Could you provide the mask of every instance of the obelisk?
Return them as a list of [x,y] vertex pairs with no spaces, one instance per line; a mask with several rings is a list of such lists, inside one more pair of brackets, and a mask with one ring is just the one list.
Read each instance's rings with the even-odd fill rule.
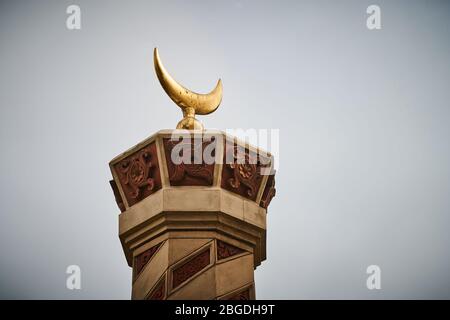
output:
[[275,186],[272,157],[265,152],[220,131],[205,130],[194,115],[211,113],[219,106],[222,96],[222,84],[219,80],[215,89],[208,94],[197,94],[179,85],[165,70],[155,48],[154,57],[156,74],[162,86],[169,96],[182,110],[184,118],[178,123],[176,130],[161,130],[113,159],[109,164],[113,178],[110,182],[118,205],[121,211],[119,218],[119,235],[128,265],[133,268],[131,299],[255,299],[254,269],[266,258],[266,217],[268,205],[275,194]]

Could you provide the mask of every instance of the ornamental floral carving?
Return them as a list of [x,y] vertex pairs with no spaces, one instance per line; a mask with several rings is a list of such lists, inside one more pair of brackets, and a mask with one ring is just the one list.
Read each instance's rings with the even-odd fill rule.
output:
[[[168,139],[164,139],[164,145],[169,177],[170,184],[174,186],[199,185],[204,186],[209,186],[213,184],[214,164],[209,164],[204,161],[203,156],[203,152],[207,146],[215,142],[207,141],[198,141],[193,138],[190,142],[176,141]],[[187,155],[188,161],[183,161],[184,159],[183,150],[189,150],[191,155]],[[176,164],[172,160],[172,156],[176,156]],[[211,156],[215,158],[215,152],[214,150]],[[176,150],[182,150],[179,154]],[[178,148],[174,151],[175,145]],[[173,151],[176,154],[172,154]]]
[[210,264],[210,248],[209,248],[202,252],[197,254],[193,257],[179,266],[174,269],[172,275],[172,289],[177,287],[198,273]]
[[144,267],[151,259],[159,248],[161,244],[158,244],[148,249],[135,257],[134,266],[134,278],[136,279],[139,274],[140,274]]
[[161,188],[161,184],[156,149],[156,145],[152,143],[124,159],[115,165],[115,169],[118,175],[120,183],[129,205],[130,206],[138,202]]
[[221,260],[241,253],[245,251],[241,249],[219,240],[217,240],[217,260]]
[[274,175],[270,175],[267,181],[267,182],[260,204],[263,208],[267,208],[269,205],[271,201],[276,194],[275,181],[275,177]]
[[231,142],[227,141],[225,149],[224,162],[225,162],[222,174],[222,188],[226,189],[252,200],[256,200],[257,194],[261,184],[262,179],[261,170],[263,166],[257,154],[241,146],[235,145]]
[[149,295],[147,299],[148,300],[164,300],[165,296],[165,276],[161,279],[153,290]]

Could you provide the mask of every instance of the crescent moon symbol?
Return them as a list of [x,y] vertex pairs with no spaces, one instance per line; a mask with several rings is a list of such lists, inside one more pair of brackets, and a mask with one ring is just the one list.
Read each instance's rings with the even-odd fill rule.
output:
[[219,79],[215,88],[209,94],[200,94],[193,92],[179,84],[171,77],[161,62],[157,47],[154,50],[154,67],[158,78],[164,90],[175,103],[185,112],[186,109],[193,108],[196,114],[205,115],[214,112],[220,105],[222,98],[222,81]]

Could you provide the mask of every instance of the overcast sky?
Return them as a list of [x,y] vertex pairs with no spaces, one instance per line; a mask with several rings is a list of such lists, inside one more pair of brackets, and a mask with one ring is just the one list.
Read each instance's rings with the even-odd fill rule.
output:
[[[255,272],[257,299],[374,298],[450,298],[450,233],[450,174],[449,170],[450,102],[450,3],[446,1],[225,1],[0,1],[0,298],[130,299],[132,270],[127,266],[118,237],[118,210],[108,181],[112,178],[107,163],[118,154],[161,129],[174,129],[182,114],[163,91],[153,71],[152,50],[157,46],[165,66],[180,83],[197,92],[211,91],[219,77],[223,79],[223,103],[214,114],[200,118],[206,128],[280,129],[279,168],[277,175],[277,194],[268,210],[267,259]],[[82,267],[82,290],[66,290],[66,266],[74,264]],[[81,7],[81,30],[66,29],[66,7],[73,3]],[[366,289],[366,267],[373,264],[381,267],[381,290]],[[366,8],[373,3],[381,6],[381,30],[368,30]]]

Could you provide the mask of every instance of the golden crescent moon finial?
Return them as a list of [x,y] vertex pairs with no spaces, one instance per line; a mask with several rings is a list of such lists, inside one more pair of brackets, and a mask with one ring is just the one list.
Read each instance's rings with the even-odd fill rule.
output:
[[222,98],[222,84],[221,79],[219,79],[215,88],[209,94],[200,94],[193,92],[177,83],[169,74],[161,62],[157,47],[154,50],[154,68],[162,87],[172,100],[182,109],[184,118],[177,124],[177,129],[196,129],[203,130],[203,125],[195,118],[195,114],[204,115],[214,112],[220,105]]

